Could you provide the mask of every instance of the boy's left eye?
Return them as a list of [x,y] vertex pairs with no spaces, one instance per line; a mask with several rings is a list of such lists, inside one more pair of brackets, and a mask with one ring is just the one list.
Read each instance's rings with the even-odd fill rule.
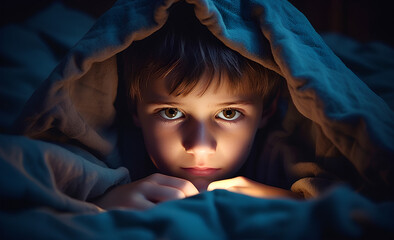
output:
[[223,110],[217,114],[217,117],[223,119],[223,120],[232,121],[238,119],[241,115],[242,114],[238,111],[234,109],[225,109]]

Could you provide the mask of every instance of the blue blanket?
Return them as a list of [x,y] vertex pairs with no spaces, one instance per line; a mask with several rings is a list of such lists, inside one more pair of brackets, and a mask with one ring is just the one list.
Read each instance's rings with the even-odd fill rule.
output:
[[[276,128],[262,142],[261,152],[266,158],[258,167],[263,168],[260,175],[266,184],[279,185],[282,181],[284,163],[288,163],[286,175],[289,179],[285,184],[293,191],[301,193],[310,200],[258,199],[222,190],[207,192],[186,199],[162,203],[150,210],[141,212],[124,209],[103,211],[88,201],[99,196],[113,186],[129,182],[136,168],[125,155],[119,132],[126,131],[115,121],[119,115],[114,105],[118,84],[116,56],[136,40],[143,39],[161,27],[167,18],[167,10],[175,1],[120,1],[93,24],[94,20],[85,15],[56,4],[21,25],[4,26],[1,30],[1,39],[0,104],[0,238],[5,239],[159,239],[255,239],[268,238],[299,239],[381,237],[394,237],[393,171],[394,163],[393,62],[379,51],[392,57],[393,49],[379,44],[365,46],[339,36],[327,35],[323,40],[314,30],[304,16],[285,0],[240,1],[186,0],[195,6],[195,14],[210,31],[230,48],[276,72],[285,79],[288,91],[281,96],[280,104],[281,130]],[[314,158],[302,158],[304,149],[296,149],[300,141],[313,148]],[[137,148],[140,143],[126,137],[125,142]],[[314,134],[306,134],[300,130],[310,130]],[[140,156],[132,154],[134,162]]]

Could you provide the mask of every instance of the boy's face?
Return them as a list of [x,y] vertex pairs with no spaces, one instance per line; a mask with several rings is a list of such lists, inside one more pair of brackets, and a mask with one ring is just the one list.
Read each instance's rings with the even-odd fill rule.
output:
[[145,143],[149,156],[157,168],[164,174],[175,176],[189,180],[200,190],[205,190],[208,184],[213,181],[230,177],[239,169],[248,157],[256,132],[261,123],[262,115],[262,103],[261,98],[248,94],[234,93],[226,81],[222,80],[218,89],[213,82],[204,94],[200,94],[202,86],[198,85],[191,93],[185,96],[170,96],[164,81],[154,80],[148,89],[142,93],[143,100],[137,104],[137,114],[135,118],[136,125],[142,128]]

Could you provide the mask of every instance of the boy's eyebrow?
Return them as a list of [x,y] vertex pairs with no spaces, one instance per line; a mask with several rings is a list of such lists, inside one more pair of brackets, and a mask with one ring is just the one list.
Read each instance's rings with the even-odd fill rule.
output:
[[[250,105],[254,104],[254,101],[252,100],[235,100],[237,101],[232,101],[220,103],[215,106],[221,106],[238,105]],[[167,101],[163,101],[159,99],[153,99],[149,101],[147,101],[147,104],[152,105],[183,105],[182,102],[175,102]]]
[[147,104],[152,105],[184,105],[180,102],[176,102],[166,101],[162,101],[158,99],[154,99],[154,100],[147,101]]
[[237,101],[225,102],[218,104],[218,106],[222,106],[235,105],[249,105],[254,104],[254,101],[250,100],[239,100]]

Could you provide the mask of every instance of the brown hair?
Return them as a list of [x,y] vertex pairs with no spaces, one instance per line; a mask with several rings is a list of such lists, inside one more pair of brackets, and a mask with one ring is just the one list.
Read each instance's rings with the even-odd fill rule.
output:
[[204,92],[209,87],[213,79],[219,79],[214,84],[218,87],[223,76],[226,76],[234,92],[239,91],[260,95],[265,103],[269,104],[276,94],[281,81],[276,73],[245,57],[227,47],[212,34],[195,16],[191,5],[185,4],[176,4],[170,10],[170,15],[165,25],[155,33],[145,39],[135,42],[124,52],[125,60],[125,68],[127,72],[126,85],[130,98],[134,103],[142,100],[141,93],[148,88],[152,79],[163,79],[166,83],[170,94],[176,96],[189,94],[199,82],[203,74],[207,74]]

